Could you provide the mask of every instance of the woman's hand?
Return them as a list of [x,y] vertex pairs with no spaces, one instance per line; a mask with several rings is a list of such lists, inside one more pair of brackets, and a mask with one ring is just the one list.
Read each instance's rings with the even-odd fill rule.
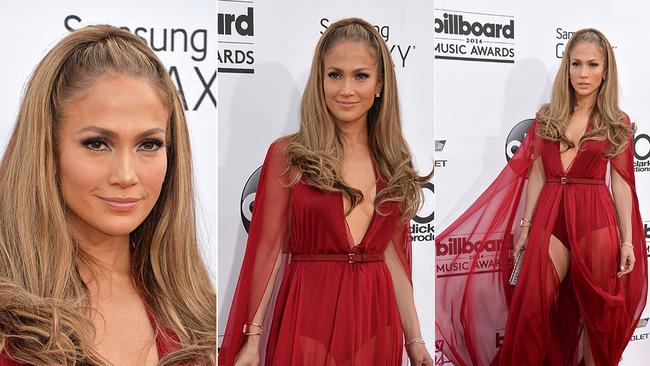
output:
[[526,245],[526,242],[529,228],[527,227],[522,227],[520,232],[516,243],[514,247],[513,256],[514,260],[517,261],[519,256]]
[[424,344],[420,343],[413,343],[406,346],[406,350],[410,361],[410,366],[433,366],[433,360],[426,348]]
[[631,272],[634,266],[635,262],[635,258],[633,248],[628,245],[621,245],[620,250],[620,270],[617,274],[618,279],[619,278]]
[[259,366],[260,364],[259,344],[260,336],[248,336],[245,342],[239,351],[235,359],[234,366]]

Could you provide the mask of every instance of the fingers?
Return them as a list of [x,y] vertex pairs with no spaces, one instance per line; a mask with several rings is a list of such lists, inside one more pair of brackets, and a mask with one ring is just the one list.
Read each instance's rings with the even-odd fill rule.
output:
[[620,267],[621,271],[617,273],[617,277],[619,278],[629,273],[633,270],[635,262],[635,258],[633,254],[630,254],[626,256],[622,256],[621,261],[621,265]]
[[618,273],[620,273],[626,269],[627,261],[627,255],[621,255],[620,258],[620,271],[622,271]]
[[433,359],[429,356],[428,356],[423,363],[423,365],[428,366],[434,366]]
[[415,354],[409,355],[409,357],[411,365],[416,366],[434,366],[433,360],[430,355],[425,349],[422,354],[419,352]]

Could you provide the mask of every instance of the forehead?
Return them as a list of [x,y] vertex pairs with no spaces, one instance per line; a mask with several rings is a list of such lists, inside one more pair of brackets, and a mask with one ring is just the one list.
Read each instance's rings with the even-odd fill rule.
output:
[[166,128],[169,117],[169,108],[158,86],[144,79],[118,74],[108,74],[97,78],[75,98],[64,105],[62,116],[62,129],[78,129],[90,124],[113,130],[126,132],[154,128]]
[[325,67],[337,67],[337,65],[348,65],[352,64],[370,66],[377,66],[377,57],[373,49],[367,42],[348,40],[339,40],[332,44],[323,56],[323,63]]
[[603,59],[604,57],[603,53],[597,43],[592,41],[582,41],[575,44],[570,53],[570,59]]

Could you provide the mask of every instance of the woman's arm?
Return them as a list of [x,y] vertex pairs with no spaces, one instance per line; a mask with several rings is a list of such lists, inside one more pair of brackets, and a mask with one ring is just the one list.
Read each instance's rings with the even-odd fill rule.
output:
[[281,266],[282,252],[288,240],[288,225],[290,218],[290,192],[289,183],[291,176],[287,171],[286,151],[288,139],[280,139],[272,144],[268,151],[262,168],[255,198],[246,249],[231,306],[219,356],[219,365],[258,365],[260,358],[259,346],[263,324]]
[[[528,220],[532,220],[538,199],[545,182],[545,175],[543,167],[543,162],[541,156],[534,161],[533,165],[529,169],[527,186],[526,187],[526,193],[523,219]],[[515,245],[514,256],[516,259],[518,257],[520,252],[523,248],[528,235],[529,227],[527,226],[522,226],[519,236]]]
[[620,239],[622,243],[632,243],[632,224],[631,220],[632,204],[632,195],[630,187],[615,169],[611,169],[611,181],[612,193],[617,213]]
[[[265,320],[274,285],[281,263],[281,254],[279,254],[277,258],[271,275],[260,304],[251,323],[263,325]],[[262,335],[250,335],[246,337],[245,342],[242,348],[251,348],[257,353],[261,336]],[[250,326],[249,333],[261,333],[261,329],[256,326]]]
[[[393,244],[391,241],[384,252],[385,262],[391,275],[397,307],[401,318],[402,328],[406,342],[413,340],[421,340],[422,338],[419,321],[416,310],[413,293],[413,288],[409,279],[399,259]],[[412,365],[433,365],[433,361],[422,343],[413,343],[406,346],[408,354]]]
[[414,302],[412,285],[405,272],[398,258],[393,245],[391,241],[384,252],[385,262],[391,275],[393,285],[398,309],[400,316],[403,330],[406,340],[415,339],[421,339],[421,332]]
[[632,244],[632,222],[631,218],[632,214],[632,192],[630,186],[616,170],[611,168],[611,184],[612,194],[617,213],[618,220],[619,236],[621,244],[621,252],[619,277],[632,271],[635,260]]

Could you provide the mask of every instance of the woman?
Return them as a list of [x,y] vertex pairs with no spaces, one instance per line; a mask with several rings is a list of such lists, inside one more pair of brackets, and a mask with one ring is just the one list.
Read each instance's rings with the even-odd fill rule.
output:
[[26,88],[15,127],[0,166],[0,350],[0,365],[142,365],[215,364],[215,294],[199,252],[196,235],[189,139],[180,98],[162,63],[141,39],[125,31],[109,26],[91,26],[72,33],[56,44],[36,68]]
[[[602,33],[594,29],[584,29],[574,33],[568,44],[554,84],[550,103],[542,107],[516,154],[496,180],[467,211],[436,239],[437,246],[462,240],[477,243],[467,276],[437,279],[436,323],[438,336],[444,340],[441,351],[457,365],[617,365],[645,306],[647,288],[647,264],[645,258],[645,243],[634,182],[633,129],[627,116],[619,109],[616,62],[610,44]],[[514,259],[523,258],[514,290],[507,282],[513,267],[509,261],[513,230],[518,235],[514,247]],[[500,264],[496,272],[481,273],[476,261],[493,249]],[[455,257],[456,262],[466,259],[466,253]],[[604,183],[610,166],[609,187]],[[515,231],[515,221],[521,227]]]
[[[272,144],[265,159],[254,205],[254,212],[245,255],[219,356],[219,365],[259,365],[262,335],[268,338],[265,355],[265,365],[400,365],[404,346],[413,365],[433,365],[421,338],[410,279],[410,235],[408,223],[421,202],[420,184],[428,177],[419,177],[413,167],[410,153],[401,134],[396,83],[389,51],[374,27],[362,20],[351,18],[334,23],[323,34],[316,48],[309,77],[302,100],[300,130],[295,134],[281,139]],[[272,299],[276,281],[279,285],[276,298]],[[268,307],[273,316],[266,316]]]

